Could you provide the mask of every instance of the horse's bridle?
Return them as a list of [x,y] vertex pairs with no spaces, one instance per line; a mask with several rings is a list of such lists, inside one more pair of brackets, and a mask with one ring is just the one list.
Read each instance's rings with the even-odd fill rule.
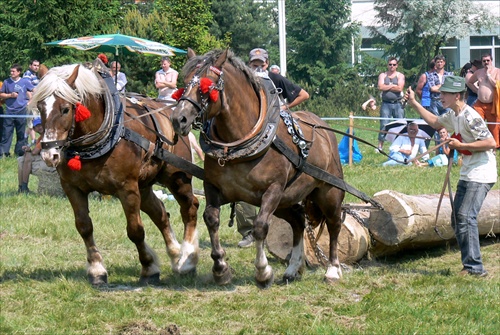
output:
[[54,148],[62,149],[69,146],[71,143],[71,136],[73,135],[76,123],[75,117],[75,113],[76,105],[72,104],[73,109],[72,124],[67,136],[66,139],[60,140],[49,141],[45,142],[46,141],[41,141],[40,144],[42,149],[47,150]]
[[[207,114],[207,110],[209,106],[209,102],[210,96],[209,91],[203,94],[200,84],[201,75],[202,69],[200,69],[192,78],[187,85],[182,96],[179,98],[179,102],[185,100],[192,104],[196,109],[198,113],[193,124],[193,128],[202,131],[204,126],[208,119]],[[218,76],[217,83],[211,86],[210,89],[218,91],[220,94],[221,104],[222,104],[224,85],[224,72],[220,69],[210,65],[209,69]],[[201,103],[199,103],[195,100],[185,94],[186,92],[190,92],[195,86],[198,86],[198,90],[201,97]]]

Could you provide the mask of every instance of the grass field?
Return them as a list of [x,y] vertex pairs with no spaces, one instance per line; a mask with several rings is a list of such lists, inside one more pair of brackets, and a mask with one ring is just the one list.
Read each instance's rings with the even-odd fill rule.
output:
[[[109,286],[99,288],[87,284],[85,269],[85,248],[76,230],[69,202],[64,198],[17,194],[17,164],[14,158],[0,160],[0,334],[215,334],[498,334],[500,327],[498,298],[500,294],[500,245],[497,239],[483,240],[482,254],[490,276],[485,278],[460,277],[460,253],[455,245],[403,253],[379,259],[365,259],[345,269],[343,280],[333,286],[322,283],[323,270],[307,270],[300,281],[287,285],[274,285],[268,290],[259,290],[254,283],[254,248],[240,249],[235,246],[241,237],[234,227],[227,227],[229,208],[225,206],[222,212],[221,239],[234,273],[233,284],[223,287],[215,285],[211,276],[210,239],[201,218],[204,203],[202,199],[199,213],[200,259],[196,276],[184,278],[172,273],[161,236],[148,217],[143,216],[148,242],[161,259],[161,285],[153,287],[140,287],[138,281],[140,268],[135,247],[126,236],[124,215],[117,199],[101,200],[94,196],[89,203],[96,241],[104,258],[109,274]],[[382,168],[381,164],[385,159],[370,148],[360,145],[364,157],[361,163],[344,169],[346,181],[370,196],[379,191],[389,189],[408,194],[440,193],[446,169],[409,167]],[[182,225],[175,202],[165,201],[178,237],[182,236]],[[276,279],[280,279],[286,267],[269,255]],[[357,135],[375,144],[376,132],[359,131]],[[459,167],[453,167],[451,185],[456,186]],[[375,121],[359,121],[363,126],[378,129]],[[37,180],[32,176],[29,189],[36,190]],[[331,124],[337,129],[345,129],[345,125]],[[355,198],[347,197],[345,202],[358,202]],[[195,188],[201,188],[201,181],[195,180]]]

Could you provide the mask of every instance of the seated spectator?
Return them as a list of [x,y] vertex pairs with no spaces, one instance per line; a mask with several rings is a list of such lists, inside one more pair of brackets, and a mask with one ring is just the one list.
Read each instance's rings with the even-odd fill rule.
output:
[[[451,150],[447,144],[446,144],[436,149],[436,156],[428,160],[427,163],[422,163],[419,165],[424,166],[435,167],[448,166],[448,158]],[[450,138],[448,131],[443,127],[439,129],[438,128],[439,142],[444,141]],[[455,150],[453,160],[454,164],[457,164],[458,160],[458,152],[459,151]]]
[[122,72],[120,72],[121,66],[120,62],[113,61],[111,64],[110,74],[112,77],[116,86],[118,92],[123,93],[125,93],[125,85],[126,87],[128,81],[127,80],[126,75]]
[[[427,150],[424,139],[419,138],[415,138],[419,130],[418,124],[414,123],[410,123],[408,126],[408,136],[402,136],[403,134],[399,135],[394,141],[389,150],[389,160],[382,164],[385,166],[404,165],[404,163],[416,157],[420,153],[425,153]],[[429,155],[428,154],[423,157],[425,161],[429,159]],[[421,165],[417,160],[415,165]]]
[[[29,193],[30,191],[28,187],[29,179],[30,174],[34,174],[37,170],[55,171],[55,168],[47,166],[40,156],[41,146],[40,142],[42,137],[40,136],[33,147],[28,145],[21,147],[24,151],[24,155],[18,158],[18,180],[19,184],[18,193]],[[40,135],[44,132],[41,123],[41,119],[38,117],[33,120],[33,127],[36,133]]]

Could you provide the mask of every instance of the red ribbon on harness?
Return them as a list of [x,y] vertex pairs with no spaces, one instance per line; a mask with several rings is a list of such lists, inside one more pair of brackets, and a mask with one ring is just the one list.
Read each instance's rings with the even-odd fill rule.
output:
[[[461,134],[459,133],[455,134],[455,133],[451,135],[451,139],[452,138],[456,139],[462,143],[463,143]],[[468,150],[460,150],[456,149],[458,152],[464,155],[472,155],[472,152]]]
[[184,88],[179,88],[181,89],[176,90],[172,95],[171,97],[175,100],[178,101],[182,96],[184,92]]
[[76,103],[75,120],[76,122],[80,122],[90,118],[91,114],[91,112],[83,105],[79,102]]
[[70,159],[67,164],[70,169],[74,171],[78,171],[81,170],[81,163],[80,156],[77,155]]
[[215,102],[217,101],[219,96],[219,92],[218,91],[214,89],[214,83],[211,79],[204,77],[200,79],[200,89],[203,94],[205,94],[210,91],[209,96],[211,101]]

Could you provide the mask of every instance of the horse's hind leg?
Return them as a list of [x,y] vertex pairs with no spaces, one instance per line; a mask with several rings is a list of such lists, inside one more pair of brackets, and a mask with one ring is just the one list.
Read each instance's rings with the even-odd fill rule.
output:
[[[145,241],[145,233],[143,224],[140,215],[140,209],[144,207],[148,209],[151,204],[155,199],[159,201],[156,197],[142,198],[142,200],[136,183],[129,183],[124,186],[117,195],[121,202],[127,221],[127,234],[129,238],[136,246],[139,255],[139,259],[142,266],[140,278],[140,284],[155,284],[159,282],[160,272],[159,264],[156,255],[153,250],[149,247]],[[165,220],[168,222],[167,214],[162,206]],[[150,194],[147,192],[141,192],[143,193]],[[150,193],[154,195],[150,189]]]
[[283,276],[283,282],[288,283],[300,278],[301,275],[305,268],[304,247],[304,243],[303,238],[304,234],[305,220],[304,210],[302,206],[298,204],[290,208],[281,209],[275,212],[275,215],[287,221],[292,228],[293,234],[293,242],[291,254],[288,265]]
[[172,262],[172,267],[173,271],[183,274],[195,272],[199,257],[199,248],[197,228],[197,212],[199,205],[198,199],[194,195],[192,189],[191,180],[184,172],[178,172],[169,177],[168,188],[174,196],[180,207],[180,211],[183,223],[184,223],[184,237],[178,259],[176,262]]
[[89,215],[88,194],[84,193],[78,189],[68,185],[63,182],[62,185],[67,195],[74,212],[75,222],[76,228],[83,240],[85,244],[87,252],[87,275],[89,282],[93,285],[101,285],[107,283],[108,275],[106,270],[103,264],[103,260],[101,255],[95,244],[93,236],[93,226],[92,221]]

